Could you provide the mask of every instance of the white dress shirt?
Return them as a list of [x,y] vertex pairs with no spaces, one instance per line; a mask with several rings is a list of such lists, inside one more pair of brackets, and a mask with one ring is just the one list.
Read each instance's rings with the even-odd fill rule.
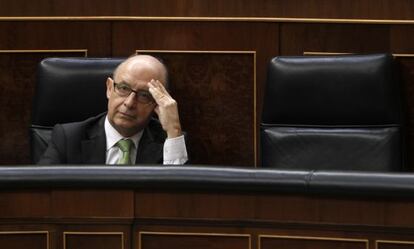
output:
[[[143,130],[132,136],[126,138],[121,135],[110,123],[106,116],[104,125],[106,137],[106,164],[117,164],[118,160],[122,156],[122,152],[116,144],[119,140],[124,139],[130,139],[134,142],[130,152],[131,163],[135,164],[139,143],[140,140],[143,134]],[[163,150],[163,165],[181,165],[185,163],[188,159],[184,136],[182,136],[165,140]]]

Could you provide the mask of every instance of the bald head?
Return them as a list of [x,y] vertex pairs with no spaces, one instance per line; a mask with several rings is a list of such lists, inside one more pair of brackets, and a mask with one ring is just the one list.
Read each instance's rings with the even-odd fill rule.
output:
[[120,78],[126,75],[137,78],[137,77],[152,78],[157,79],[163,83],[166,86],[168,82],[168,74],[166,66],[158,59],[152,56],[148,55],[135,55],[130,57],[123,62],[118,66],[114,72],[113,76],[115,81],[117,82],[119,78]]

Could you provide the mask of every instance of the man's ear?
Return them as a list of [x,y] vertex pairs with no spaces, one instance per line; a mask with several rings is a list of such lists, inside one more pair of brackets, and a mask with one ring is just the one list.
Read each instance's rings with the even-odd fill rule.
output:
[[113,86],[113,80],[109,77],[108,76],[106,83],[106,88],[107,86],[106,93],[108,99],[110,98]]

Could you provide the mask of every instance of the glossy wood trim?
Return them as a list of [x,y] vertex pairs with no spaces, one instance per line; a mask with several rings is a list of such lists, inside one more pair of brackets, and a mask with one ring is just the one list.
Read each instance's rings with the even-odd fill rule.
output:
[[0,17],[0,21],[191,21],[213,21],[211,22],[219,21],[242,22],[270,22],[293,23],[331,23],[362,24],[407,24],[411,25],[414,24],[414,20],[390,19],[348,19],[326,18],[294,18],[272,17],[185,17],[181,16],[177,17],[165,16],[14,16],[6,17]]
[[334,55],[345,55],[352,54],[354,53],[349,53],[333,52],[329,52],[313,51],[306,51],[302,53],[304,54],[302,55],[307,56],[320,56],[327,55],[325,56]]
[[379,244],[392,244],[409,245],[414,245],[414,241],[404,241],[388,240],[376,240],[375,243],[375,249],[379,249]]
[[46,249],[50,249],[50,240],[49,231],[0,231],[0,235],[8,235],[25,234],[46,234]]
[[107,235],[120,235],[121,237],[121,249],[124,249],[125,239],[124,239],[125,237],[123,232],[90,232],[70,231],[66,231],[64,232],[63,233],[63,249],[66,249],[66,236],[69,235]]
[[369,240],[367,239],[358,239],[350,238],[330,237],[323,237],[303,236],[296,236],[276,235],[260,235],[259,233],[258,238],[258,249],[261,249],[261,239],[264,238],[288,239],[297,240],[309,240],[328,241],[348,242],[361,242],[365,243],[366,247],[366,249],[369,249]]
[[256,54],[256,51],[225,51],[205,50],[135,50],[136,54],[143,53],[201,53],[206,53],[225,54]]
[[254,156],[254,167],[257,168],[258,162],[257,139],[257,126],[256,122],[257,116],[257,79],[256,70],[257,66],[256,51],[225,51],[205,50],[135,50],[135,54],[144,53],[201,53],[230,54],[249,54],[253,55],[253,69],[254,73],[253,86],[253,129],[254,138],[253,136]]
[[87,57],[88,55],[88,49],[43,49],[44,50],[40,49],[36,50],[0,50],[0,53],[74,53],[78,52],[80,53],[84,53],[84,56]]
[[142,249],[141,245],[142,239],[142,235],[156,235],[177,236],[205,236],[226,237],[244,237],[248,238],[249,244],[247,248],[252,249],[252,244],[251,235],[249,234],[242,234],[212,233],[200,233],[188,232],[190,233],[182,232],[156,232],[146,231],[142,231],[138,233],[138,235],[139,249]]

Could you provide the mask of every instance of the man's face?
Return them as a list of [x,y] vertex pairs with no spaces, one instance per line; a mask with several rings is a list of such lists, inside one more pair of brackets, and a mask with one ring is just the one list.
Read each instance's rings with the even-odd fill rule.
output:
[[108,111],[108,120],[117,131],[122,135],[126,137],[132,136],[143,129],[147,124],[151,117],[153,111],[156,106],[154,102],[144,103],[139,102],[137,98],[137,93],[133,92],[128,96],[121,96],[114,87],[114,82],[118,84],[125,84],[135,91],[144,92],[148,92],[148,88],[147,83],[153,79],[161,79],[158,71],[146,66],[132,69],[125,68],[121,70],[116,74],[114,79],[108,78],[106,83],[107,85]]

